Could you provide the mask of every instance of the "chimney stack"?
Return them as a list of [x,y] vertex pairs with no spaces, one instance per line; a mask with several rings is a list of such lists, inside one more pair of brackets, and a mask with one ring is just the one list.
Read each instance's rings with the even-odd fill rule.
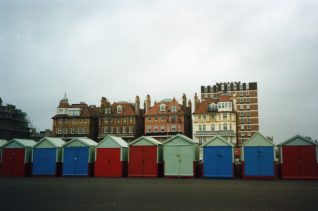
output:
[[135,101],[135,112],[138,116],[140,113],[140,100],[139,96],[136,96]]
[[186,95],[184,94],[183,93],[182,99],[182,103],[183,107],[186,107],[187,101]]
[[195,93],[194,100],[194,111],[197,111],[199,101],[198,98],[197,93]]
[[145,113],[150,109],[151,105],[151,99],[149,93],[146,98],[145,105]]

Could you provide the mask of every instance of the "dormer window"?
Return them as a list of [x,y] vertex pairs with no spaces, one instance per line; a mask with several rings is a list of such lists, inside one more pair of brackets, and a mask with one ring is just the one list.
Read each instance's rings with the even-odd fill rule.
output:
[[160,111],[166,111],[166,105],[165,104],[161,104],[160,107]]
[[64,112],[64,110],[62,109],[58,109],[58,114],[63,114]]
[[122,113],[122,107],[123,106],[119,105],[117,107],[117,113]]
[[176,112],[177,111],[177,107],[175,106],[171,106],[171,110],[172,112]]

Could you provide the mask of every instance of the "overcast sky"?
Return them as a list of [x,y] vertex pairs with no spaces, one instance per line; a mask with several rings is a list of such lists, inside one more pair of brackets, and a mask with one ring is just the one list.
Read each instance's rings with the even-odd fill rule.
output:
[[273,136],[276,144],[298,134],[318,139],[318,85],[318,0],[264,0],[252,1],[201,0],[119,1],[84,1],[0,0],[0,96],[4,102],[13,104],[27,113],[33,125],[39,130],[53,127],[51,117],[55,115],[59,101],[66,91],[70,103],[77,103],[82,101],[100,106],[100,97],[104,96],[112,101],[133,101],[137,94],[143,101],[147,94],[151,95],[152,101],[175,97],[180,100],[183,92],[192,100],[195,92],[199,94],[201,85],[212,85],[218,82],[240,81],[245,82],[258,82],[259,94],[260,132],[267,136]]

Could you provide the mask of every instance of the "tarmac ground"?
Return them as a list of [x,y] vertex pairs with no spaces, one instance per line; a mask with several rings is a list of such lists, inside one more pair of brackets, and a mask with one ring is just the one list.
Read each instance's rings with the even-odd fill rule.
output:
[[191,179],[171,178],[113,178],[41,177],[11,178],[6,177],[0,177],[0,211],[19,210],[44,210],[74,210],[78,211],[85,210],[200,210],[318,210],[318,181],[269,180],[215,179],[201,179],[195,178]]

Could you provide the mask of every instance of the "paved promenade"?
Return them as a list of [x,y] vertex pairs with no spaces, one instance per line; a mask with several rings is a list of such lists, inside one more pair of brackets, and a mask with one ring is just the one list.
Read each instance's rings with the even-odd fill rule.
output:
[[54,178],[6,178],[0,177],[0,211],[19,210],[74,210],[78,211],[85,210],[184,210],[318,210],[318,181],[293,181],[279,180],[271,181],[249,180],[222,180],[200,179],[176,179],[156,178],[150,179],[138,178]]

